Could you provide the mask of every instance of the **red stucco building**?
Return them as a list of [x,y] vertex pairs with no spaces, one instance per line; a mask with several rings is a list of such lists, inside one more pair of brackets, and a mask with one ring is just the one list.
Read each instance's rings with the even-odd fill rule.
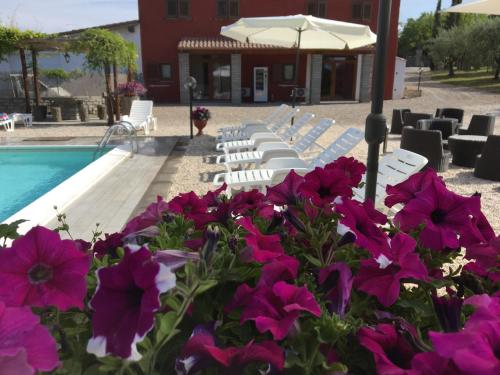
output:
[[[240,43],[221,37],[219,33],[221,26],[230,24],[242,17],[255,17],[306,14],[343,21],[367,24],[376,33],[379,0],[139,0],[139,10],[144,78],[151,98],[158,102],[187,102],[188,93],[183,84],[190,75],[197,79],[198,85],[195,94],[196,99],[223,101],[234,103],[288,101],[293,87],[295,56],[294,51],[286,49],[276,49],[271,46]],[[370,98],[374,53],[374,46],[353,50],[307,50],[302,52],[299,76],[302,100],[311,103],[323,101],[366,101]],[[387,70],[386,98],[390,100],[392,96],[397,46],[397,35],[400,0],[393,0],[391,20],[390,49]]]

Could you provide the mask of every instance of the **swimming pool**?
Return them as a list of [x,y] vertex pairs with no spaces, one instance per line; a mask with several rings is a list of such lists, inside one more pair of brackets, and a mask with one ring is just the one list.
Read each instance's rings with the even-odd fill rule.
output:
[[[37,146],[23,147],[0,147],[0,222],[2,222],[50,191],[60,184],[86,167],[94,161],[93,156],[96,146]],[[104,154],[112,150],[109,148],[104,150]]]

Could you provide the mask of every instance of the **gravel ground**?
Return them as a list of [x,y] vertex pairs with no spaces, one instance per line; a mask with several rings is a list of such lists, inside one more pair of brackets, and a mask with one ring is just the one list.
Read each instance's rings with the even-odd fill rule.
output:
[[[239,123],[244,119],[265,117],[275,106],[262,106],[250,105],[234,106],[211,103],[207,104],[213,115],[203,136],[197,137],[190,143],[184,156],[178,166],[178,172],[168,197],[191,190],[201,193],[213,188],[211,182],[215,173],[223,172],[224,168],[214,164],[215,154],[215,136],[219,127]],[[422,83],[423,95],[417,98],[388,101],[384,103],[384,110],[389,122],[393,108],[409,108],[414,111],[433,113],[437,107],[457,107],[465,109],[466,114],[464,121],[467,124],[473,114],[482,114],[500,109],[500,95],[449,86],[431,81],[425,75]],[[449,188],[460,194],[469,195],[479,191],[483,196],[483,210],[494,227],[496,232],[500,232],[500,216],[496,211],[500,206],[500,183],[475,178],[471,169],[460,168],[452,165],[449,171],[442,174]],[[317,119],[327,117],[335,119],[336,124],[320,138],[319,142],[322,146],[326,146],[346,129],[350,127],[364,128],[365,119],[370,110],[370,102],[357,104],[325,104],[310,106],[303,106],[302,112],[313,112]],[[12,136],[23,138],[97,136],[103,135],[107,127],[103,124],[90,125],[75,125],[35,125],[31,130],[20,127],[13,133],[1,132],[0,144]],[[188,109],[184,106],[155,106],[155,114],[158,118],[158,129],[151,135],[166,136],[186,136],[189,132]],[[366,160],[367,150],[366,144],[362,142],[350,154],[360,160]],[[399,147],[400,136],[390,136],[388,147],[389,151]],[[414,86],[417,79],[416,74],[410,71],[407,74],[407,86]],[[500,120],[498,120],[495,133],[500,135]],[[305,127],[301,133],[309,130]]]

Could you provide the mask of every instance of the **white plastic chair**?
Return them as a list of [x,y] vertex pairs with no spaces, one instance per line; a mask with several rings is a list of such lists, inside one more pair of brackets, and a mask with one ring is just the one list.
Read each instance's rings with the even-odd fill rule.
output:
[[276,141],[288,141],[294,137],[303,126],[311,121],[316,116],[311,113],[306,113],[296,121],[293,126],[289,126],[285,128],[286,130],[281,134],[270,132],[263,132],[259,131],[252,134],[249,139],[225,142],[220,144],[222,148],[218,145],[217,146],[219,151],[223,151],[226,155],[232,152],[240,152],[244,150],[252,150],[257,148],[261,144],[265,142]]
[[263,124],[246,124],[243,128],[233,132],[225,133],[218,135],[216,140],[218,141],[217,147],[220,147],[216,150],[222,150],[222,146],[218,146],[226,142],[241,140],[245,140],[249,139],[252,134],[259,132],[275,133],[277,132],[286,125],[290,123],[292,118],[301,110],[297,108],[289,108],[279,115],[277,119],[270,125],[267,126]]
[[[387,194],[386,193],[386,189],[387,185],[394,185],[404,181],[414,174],[421,170],[428,163],[428,159],[421,155],[402,149],[396,149],[392,154],[388,154],[381,158],[379,162],[379,166],[377,178],[377,183],[375,205],[382,205]],[[362,202],[365,200],[365,187],[353,189],[355,199]],[[365,182],[365,176],[363,176],[363,182]]]
[[0,126],[1,126],[8,132],[13,132],[14,130],[14,123],[12,119],[10,118],[5,120],[0,120]]
[[322,167],[351,151],[364,137],[363,131],[353,128],[349,128],[333,143],[310,162],[304,160],[296,157],[289,157],[275,158],[270,160],[265,164],[265,168],[245,170],[226,173],[220,173],[214,176],[213,184],[219,186],[226,182],[228,189],[242,189],[247,190],[255,188],[260,190],[264,190],[266,186],[276,184],[282,181],[292,169],[299,174],[304,174],[312,170],[317,167]]
[[303,136],[292,145],[285,142],[265,142],[260,144],[255,151],[248,151],[237,153],[232,153],[218,156],[216,160],[217,164],[224,164],[229,173],[236,165],[251,164],[255,164],[255,168],[260,168],[260,165],[273,158],[284,157],[298,157],[314,146],[321,147],[315,144],[315,143],[320,136],[336,122],[331,119],[322,119]]
[[245,126],[253,124],[258,124],[268,126],[278,119],[279,116],[284,113],[285,110],[289,108],[289,106],[285,104],[282,104],[270,113],[268,116],[261,120],[255,119],[251,119],[243,120],[241,126],[231,126],[219,128],[217,131],[220,133],[230,133],[235,131],[242,130]]
[[122,116],[121,122],[125,122],[132,125],[136,131],[144,130],[145,134],[148,135],[150,131],[156,127],[156,119],[153,115],[153,101],[141,100],[133,100],[129,116]]
[[32,127],[32,122],[33,117],[31,113],[12,113],[9,117],[12,119],[13,123],[14,126],[16,122],[21,121],[22,121],[25,127]]

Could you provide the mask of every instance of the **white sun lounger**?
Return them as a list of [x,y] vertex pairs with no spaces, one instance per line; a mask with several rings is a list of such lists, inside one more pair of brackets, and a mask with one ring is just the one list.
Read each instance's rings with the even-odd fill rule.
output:
[[317,167],[322,167],[328,163],[335,161],[339,157],[344,155],[354,148],[364,137],[364,133],[360,129],[350,128],[343,133],[340,137],[314,159],[308,163],[302,159],[294,157],[287,157],[271,159],[265,164],[265,168],[245,170],[227,173],[220,173],[214,176],[213,184],[219,186],[226,182],[228,189],[240,189],[249,190],[255,188],[260,190],[264,190],[266,186],[281,182],[292,169],[300,174],[304,174],[312,170]]
[[282,115],[289,106],[285,104],[282,104],[270,113],[268,116],[261,120],[253,119],[243,120],[240,126],[231,126],[219,128],[217,131],[220,133],[230,133],[235,131],[242,130],[244,126],[254,124],[268,126],[278,119],[279,116]]
[[314,126],[304,136],[299,139],[292,145],[285,142],[265,142],[259,145],[255,151],[248,151],[237,153],[232,153],[218,156],[216,160],[217,164],[224,164],[230,173],[235,166],[246,164],[255,164],[255,168],[260,168],[261,164],[273,158],[282,157],[298,157],[309,149],[315,145],[321,147],[315,143],[320,136],[336,122],[331,119],[322,119]]
[[218,143],[223,143],[231,141],[242,140],[249,139],[251,135],[258,132],[262,132],[275,133],[277,132],[291,122],[291,119],[301,110],[297,108],[289,108],[279,115],[277,119],[271,125],[267,126],[263,124],[246,124],[243,128],[236,131],[222,134],[218,135],[216,139]]
[[144,131],[147,136],[150,131],[155,129],[157,120],[153,115],[153,101],[141,100],[133,100],[131,108],[129,115],[122,116],[120,123],[127,123],[133,126],[136,131]]
[[[379,162],[379,166],[377,178],[377,184],[375,204],[379,205],[383,204],[386,195],[386,189],[387,185],[395,185],[404,181],[414,174],[421,170],[428,163],[428,159],[423,156],[403,149],[396,149],[392,154],[388,154],[381,158]],[[365,187],[353,189],[355,199],[362,202],[365,200]],[[365,176],[363,176],[363,182],[365,182]]]

